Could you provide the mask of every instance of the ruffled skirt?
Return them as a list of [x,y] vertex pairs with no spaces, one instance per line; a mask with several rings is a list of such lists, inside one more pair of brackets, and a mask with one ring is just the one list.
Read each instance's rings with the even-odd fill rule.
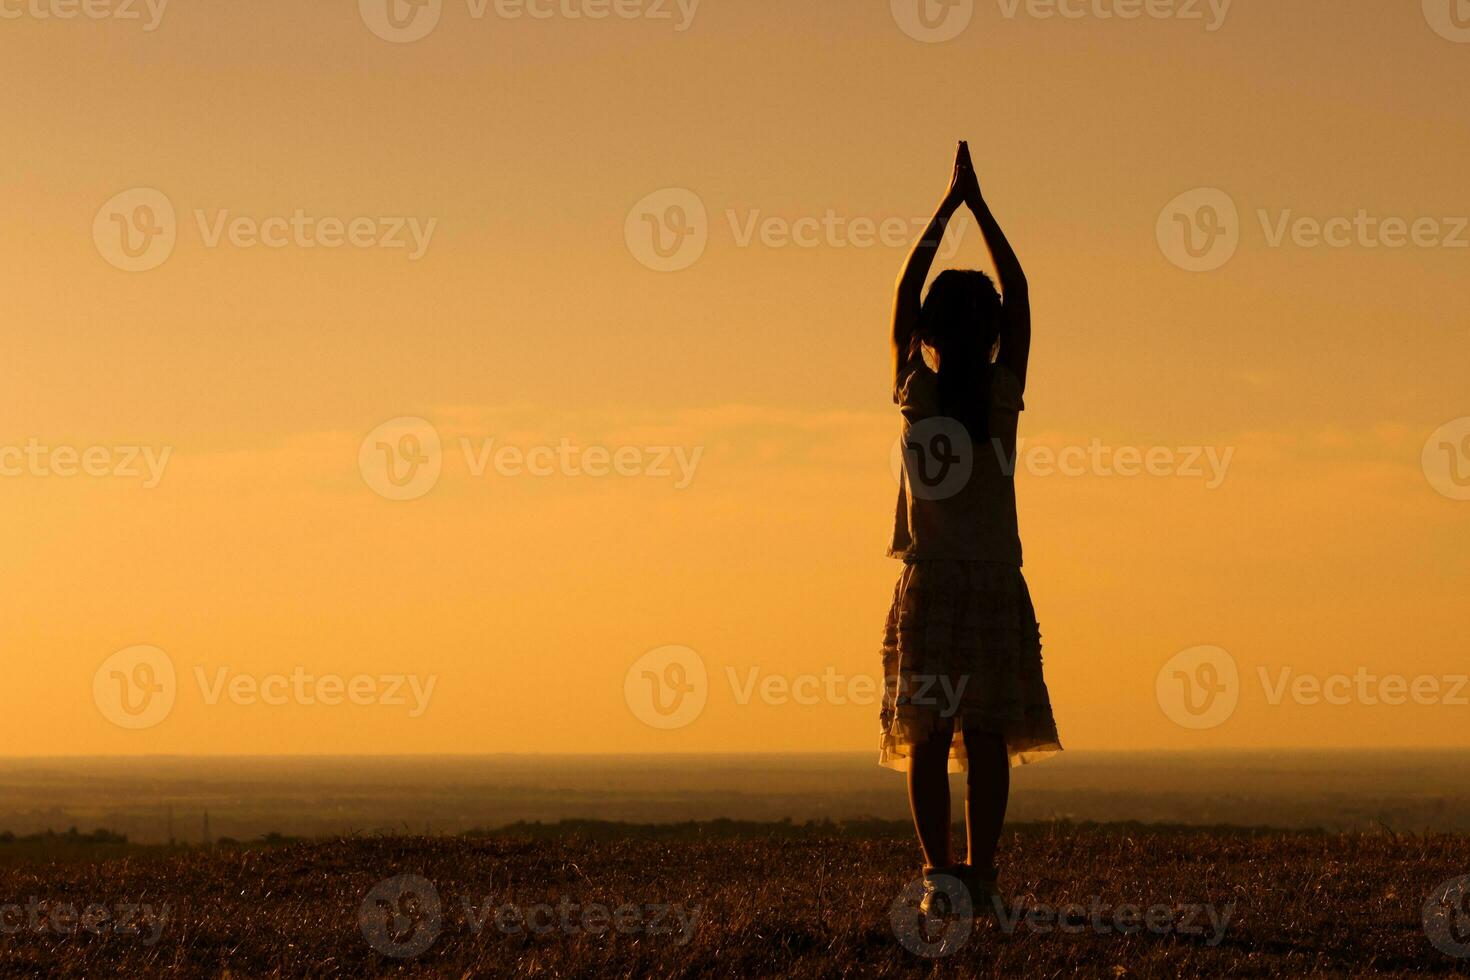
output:
[[[906,772],[912,747],[938,732],[980,731],[1004,736],[1012,767],[1035,762],[1062,751],[1042,670],[1040,633],[1030,595],[1019,567],[995,562],[920,560],[904,566],[885,625],[883,648],[885,693],[881,717],[880,765]],[[968,768],[962,736],[951,739],[950,771]]]

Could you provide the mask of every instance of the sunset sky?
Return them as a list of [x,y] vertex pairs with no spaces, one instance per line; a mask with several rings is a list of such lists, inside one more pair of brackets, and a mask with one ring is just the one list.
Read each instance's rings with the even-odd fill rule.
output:
[[[134,4],[140,19],[39,16],[64,2],[0,3],[4,355],[0,362],[0,609],[9,682],[0,686],[4,754],[877,751],[877,704],[739,702],[734,677],[877,676],[882,622],[900,566],[884,556],[894,503],[888,312],[907,241],[870,241],[863,229],[925,219],[945,190],[956,139],[969,139],[983,188],[1029,272],[1036,335],[1021,434],[1028,447],[1168,450],[1172,475],[1020,471],[1020,522],[1057,722],[1068,749],[1470,746],[1470,704],[1271,704],[1260,674],[1454,676],[1468,673],[1464,595],[1470,563],[1469,421],[1469,35],[1434,2],[1153,3],[1183,16],[1102,17],[1129,0],[1072,2],[1075,18],[1037,16],[1046,5],[980,0],[959,36],[932,44],[901,29],[903,0],[627,1],[639,17],[572,18],[597,0],[533,3],[544,19],[448,0],[424,38],[395,42],[373,32],[373,1]],[[435,677],[428,705],[211,702],[196,680],[293,674]],[[1204,644],[1230,652],[1241,672],[1238,710],[1216,728],[1186,730],[1160,710],[1155,679],[1171,656]],[[697,651],[710,676],[706,707],[685,727],[655,729],[629,709],[624,678],[644,653],[674,644]],[[162,649],[178,671],[173,709],[151,728],[120,728],[93,697],[99,664],[136,644]],[[1171,202],[1201,187],[1223,193],[1238,211],[1236,253],[1213,271],[1185,271],[1161,236]],[[426,419],[441,441],[438,480],[417,500],[387,500],[370,471],[380,425],[401,417]],[[126,272],[109,203],[139,187],[120,215],[161,196],[174,211],[174,249],[153,269]],[[686,269],[656,272],[634,241],[647,202],[681,202],[706,248]],[[559,448],[606,447],[605,476],[500,472],[485,450]],[[1421,223],[1419,240],[1391,248],[1355,229],[1335,248],[1293,222],[1356,218]],[[67,447],[115,475],[58,475],[68,461],[26,447]],[[325,247],[323,217],[390,244]],[[1448,478],[1423,465],[1427,443],[1462,447]],[[986,261],[972,223],[948,266]],[[251,246],[253,223],[283,245]]]

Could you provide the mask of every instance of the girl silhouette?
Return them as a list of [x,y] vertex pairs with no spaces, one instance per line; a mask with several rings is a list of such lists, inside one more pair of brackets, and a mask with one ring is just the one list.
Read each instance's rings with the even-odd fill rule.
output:
[[[902,413],[903,470],[890,555],[905,562],[888,615],[883,644],[885,687],[880,764],[907,773],[910,801],[924,861],[924,911],[941,910],[954,893],[943,877],[959,879],[977,905],[998,897],[996,850],[1009,797],[1009,767],[1037,761],[1061,750],[1042,670],[1040,632],[1023,575],[1013,482],[1017,432],[1031,344],[1028,286],[1018,259],[982,197],[966,143],[960,143],[950,189],[907,262],[896,288],[892,338],[895,361],[894,399]],[[962,204],[970,207],[978,222],[1000,282],[1001,293],[983,271],[942,271],[924,296],[922,291],[949,220]],[[956,863],[951,852],[948,771],[967,771],[967,861]]]

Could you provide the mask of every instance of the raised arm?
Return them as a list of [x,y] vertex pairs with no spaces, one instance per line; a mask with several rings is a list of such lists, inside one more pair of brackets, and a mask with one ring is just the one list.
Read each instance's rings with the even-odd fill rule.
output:
[[[976,180],[965,200],[974,213],[996,270],[1002,295],[1002,320],[997,364],[1008,367],[1025,386],[1031,339],[1031,320],[1028,284],[1019,260],[981,193]],[[970,165],[968,147],[962,143],[963,164]]]
[[892,339],[896,379],[914,352],[914,339],[921,309],[923,288],[940,246],[949,221],[970,194],[972,185],[974,197],[980,196],[969,161],[967,149],[961,144],[950,187],[925,231],[914,247],[897,282],[892,327]]

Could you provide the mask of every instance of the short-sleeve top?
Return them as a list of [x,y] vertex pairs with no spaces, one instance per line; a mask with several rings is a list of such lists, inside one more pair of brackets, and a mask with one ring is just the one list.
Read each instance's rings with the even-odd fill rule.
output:
[[888,555],[910,562],[929,559],[984,561],[1022,565],[1022,552],[1017,520],[1014,481],[1019,414],[1024,408],[1021,382],[1011,370],[992,363],[988,445],[977,445],[961,423],[940,413],[938,374],[917,356],[899,374],[893,397],[902,414],[901,464],[894,532]]

